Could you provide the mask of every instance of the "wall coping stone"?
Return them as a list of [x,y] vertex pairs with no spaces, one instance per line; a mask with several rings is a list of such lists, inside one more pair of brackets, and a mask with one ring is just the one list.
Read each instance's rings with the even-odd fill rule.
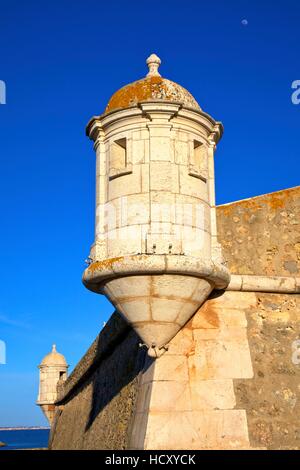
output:
[[291,293],[293,294],[300,293],[300,277],[286,276],[267,276],[245,275],[241,275],[233,274],[231,276],[231,280],[226,290],[229,291],[260,292],[273,293]]

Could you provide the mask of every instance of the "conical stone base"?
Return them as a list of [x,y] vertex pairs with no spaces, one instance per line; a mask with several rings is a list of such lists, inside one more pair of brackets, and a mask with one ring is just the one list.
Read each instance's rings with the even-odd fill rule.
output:
[[213,284],[203,278],[173,274],[166,274],[162,275],[136,275],[117,278],[106,282],[103,288],[103,292],[135,330],[149,350],[150,356],[157,356],[161,355],[168,343],[191,317],[207,298],[213,288]]

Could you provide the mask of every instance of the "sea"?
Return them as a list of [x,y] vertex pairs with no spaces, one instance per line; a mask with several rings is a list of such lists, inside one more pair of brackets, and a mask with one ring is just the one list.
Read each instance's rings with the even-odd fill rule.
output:
[[10,450],[31,449],[36,449],[47,448],[48,446],[49,432],[51,431],[48,429],[25,429],[19,430],[0,430],[0,442],[6,443],[6,447],[0,447],[0,451]]

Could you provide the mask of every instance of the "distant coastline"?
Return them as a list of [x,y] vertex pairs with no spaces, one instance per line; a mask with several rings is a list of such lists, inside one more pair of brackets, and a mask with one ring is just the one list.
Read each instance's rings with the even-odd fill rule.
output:
[[41,426],[30,426],[32,427],[24,426],[20,426],[16,427],[0,427],[0,431],[6,431],[23,430],[49,430],[50,428],[51,427]]
[[49,440],[50,431],[49,427],[43,426],[4,426],[0,428],[0,441],[6,445],[0,445],[0,452],[1,456],[3,451],[26,449],[47,449]]

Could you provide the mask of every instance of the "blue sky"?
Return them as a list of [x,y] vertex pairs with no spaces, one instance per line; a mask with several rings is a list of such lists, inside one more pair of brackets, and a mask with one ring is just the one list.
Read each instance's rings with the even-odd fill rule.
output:
[[292,81],[299,79],[300,5],[299,0],[271,1],[266,0],[236,1],[164,0],[160,3],[141,0],[102,2],[98,0],[0,1],[0,79],[5,81],[7,88],[7,105],[0,105],[1,221],[0,244],[1,275],[0,316],[0,339],[7,344],[7,365],[0,365],[0,426],[46,424],[42,414],[35,403],[38,385],[38,363],[56,341],[59,352],[64,352],[72,369],[87,349],[113,310],[105,299],[86,290],[81,283],[81,277],[93,238],[94,222],[94,154],[91,142],[85,137],[85,126],[91,116],[101,113],[112,93],[125,84],[146,75],[145,60],[150,53],[156,52],[162,59],[161,74],[185,86],[199,102],[202,108],[224,124],[225,132],[216,154],[216,191],[219,204],[298,185],[300,117],[300,106],[292,105]]

